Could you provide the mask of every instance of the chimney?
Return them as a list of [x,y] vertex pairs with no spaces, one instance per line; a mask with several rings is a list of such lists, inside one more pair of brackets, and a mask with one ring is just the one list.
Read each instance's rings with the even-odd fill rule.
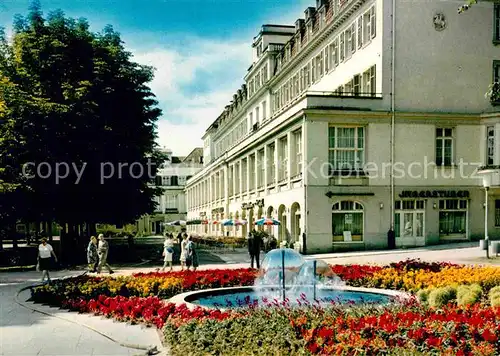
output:
[[295,23],[295,31],[297,32],[302,31],[305,25],[305,20],[303,19],[297,19]]
[[310,19],[314,19],[315,14],[316,12],[316,8],[312,7],[308,7],[305,11],[305,20],[307,23]]

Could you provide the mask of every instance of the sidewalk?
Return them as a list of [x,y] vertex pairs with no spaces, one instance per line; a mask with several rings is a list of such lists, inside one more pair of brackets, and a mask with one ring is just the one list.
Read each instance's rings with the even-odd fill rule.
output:
[[[54,317],[31,311],[15,303],[15,295],[23,287],[39,282],[39,272],[25,272],[20,276],[11,276],[0,283],[0,355],[11,356],[31,355],[48,356],[122,356],[145,355],[146,351],[123,347],[81,324],[86,325],[99,331],[122,343],[138,344],[145,346],[157,346],[158,350],[162,350],[160,339],[156,329],[116,322],[112,320],[85,314],[79,314],[28,302],[23,304],[54,315]],[[19,301],[23,302],[29,298],[29,290],[20,293]],[[68,273],[63,271],[54,274],[54,278],[61,277]],[[80,274],[71,271],[71,275]],[[55,317],[67,319],[63,320]]]

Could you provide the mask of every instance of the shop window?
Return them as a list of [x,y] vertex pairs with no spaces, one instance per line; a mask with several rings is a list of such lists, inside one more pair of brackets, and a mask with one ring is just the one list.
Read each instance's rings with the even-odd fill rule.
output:
[[351,201],[340,201],[342,202],[335,203],[332,208],[332,226],[333,242],[359,242],[363,241],[363,234],[364,216],[363,207],[360,203]]
[[467,221],[467,200],[451,199],[439,200],[439,222],[440,236],[444,238],[451,237],[449,238],[458,237],[466,237]]
[[403,237],[424,237],[425,200],[403,200],[395,202],[395,215],[394,228],[396,238]]

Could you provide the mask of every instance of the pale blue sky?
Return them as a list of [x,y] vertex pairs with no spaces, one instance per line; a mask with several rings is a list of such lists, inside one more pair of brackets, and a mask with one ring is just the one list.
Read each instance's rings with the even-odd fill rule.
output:
[[[174,154],[185,155],[201,143],[200,139],[204,131],[230,101],[234,92],[240,87],[251,59],[251,43],[253,36],[257,35],[263,23],[293,24],[296,18],[302,17],[306,7],[316,5],[314,0],[160,0],[41,0],[42,8],[45,14],[56,9],[62,9],[69,17],[87,17],[93,30],[98,31],[109,23],[121,34],[127,48],[134,53],[136,61],[157,67],[155,79],[151,84],[163,110],[163,116],[159,124],[160,143],[172,149]],[[31,0],[2,0],[0,4],[0,25],[9,29],[15,14],[26,15]]]

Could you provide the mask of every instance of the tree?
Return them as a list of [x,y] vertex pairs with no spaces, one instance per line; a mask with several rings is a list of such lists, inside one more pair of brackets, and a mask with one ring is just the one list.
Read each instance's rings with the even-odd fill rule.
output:
[[[20,139],[3,144],[4,149],[18,151],[14,165],[18,175],[26,163],[34,163],[21,176],[24,200],[28,199],[33,203],[20,214],[31,219],[38,217],[39,221],[56,221],[66,228],[65,243],[70,246],[76,243],[72,236],[78,236],[83,224],[107,223],[114,224],[134,221],[142,215],[154,211],[155,205],[152,198],[162,192],[151,185],[157,168],[164,159],[156,144],[156,123],[161,113],[154,96],[147,84],[153,79],[153,68],[134,63],[129,52],[125,50],[119,34],[109,25],[100,33],[92,33],[86,20],[66,18],[61,10],[52,13],[44,20],[39,3],[33,3],[28,17],[16,17],[12,42],[1,47],[0,56],[4,74],[16,89],[16,94],[2,105],[11,111],[9,119],[9,134]],[[43,162],[44,167],[58,168],[64,177],[57,180],[54,170],[47,178],[35,169]],[[23,115],[14,115],[16,106],[25,110]]]

